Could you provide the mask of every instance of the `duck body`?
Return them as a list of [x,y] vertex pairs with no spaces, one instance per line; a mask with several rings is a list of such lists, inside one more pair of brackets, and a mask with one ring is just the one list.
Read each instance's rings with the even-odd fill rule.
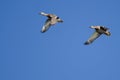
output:
[[108,35],[106,36],[110,36],[112,34],[107,30],[109,29],[103,26],[90,26],[90,28],[95,29],[95,31],[92,35],[84,44],[86,45],[90,44],[100,36],[103,34]]
[[54,25],[58,22],[63,22],[63,20],[59,18],[59,17],[54,14],[48,14],[43,12],[39,13],[44,16],[48,17],[48,18],[42,28],[41,32],[43,33],[47,31],[50,27]]

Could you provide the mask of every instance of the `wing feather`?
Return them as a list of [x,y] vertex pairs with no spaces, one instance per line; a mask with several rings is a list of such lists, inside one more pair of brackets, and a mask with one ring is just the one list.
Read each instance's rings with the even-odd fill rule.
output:
[[92,35],[84,44],[87,45],[91,43],[98,38],[101,34],[95,31]]
[[50,28],[51,24],[51,20],[49,19],[47,19],[43,27],[42,26],[42,31],[40,32],[44,33],[45,32]]

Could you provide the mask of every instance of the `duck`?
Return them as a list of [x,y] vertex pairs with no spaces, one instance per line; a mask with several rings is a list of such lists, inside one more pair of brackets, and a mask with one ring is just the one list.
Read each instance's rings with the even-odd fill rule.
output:
[[58,15],[52,14],[48,14],[44,12],[40,12],[39,14],[43,16],[46,16],[48,18],[45,22],[45,23],[42,28],[41,32],[44,33],[45,32],[52,26],[59,22],[63,23],[62,22],[64,21],[57,16]]
[[87,45],[91,44],[91,43],[103,34],[107,35],[105,36],[110,36],[111,35],[110,31],[107,31],[110,29],[104,26],[90,26],[91,29],[95,29],[94,33],[92,35],[84,44]]

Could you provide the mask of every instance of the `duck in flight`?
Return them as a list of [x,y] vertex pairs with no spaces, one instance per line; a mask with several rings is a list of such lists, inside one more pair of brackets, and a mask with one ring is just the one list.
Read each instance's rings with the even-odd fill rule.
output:
[[92,35],[84,44],[87,45],[91,44],[91,43],[99,37],[100,37],[100,35],[104,34],[108,36],[112,35],[111,34],[108,30],[110,29],[103,26],[90,26],[90,28],[95,29],[95,31]]
[[59,17],[54,14],[49,14],[42,12],[39,13],[42,15],[48,17],[48,18],[42,28],[41,32],[43,33],[47,31],[50,27],[54,25],[58,22],[63,22],[63,20],[59,18]]

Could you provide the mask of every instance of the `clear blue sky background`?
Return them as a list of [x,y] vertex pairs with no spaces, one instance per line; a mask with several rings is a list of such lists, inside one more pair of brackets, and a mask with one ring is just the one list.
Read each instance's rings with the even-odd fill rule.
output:
[[[120,0],[1,0],[0,3],[0,80],[120,80],[120,39],[119,35],[120,25]],[[86,46],[82,43],[84,43],[94,31],[88,27],[92,25],[102,25],[110,28],[112,35],[109,37],[103,35],[90,45]],[[57,15],[64,20],[64,23],[59,23],[52,27],[45,33],[39,33],[44,23],[47,18],[37,14],[42,11],[49,13],[53,13]]]

